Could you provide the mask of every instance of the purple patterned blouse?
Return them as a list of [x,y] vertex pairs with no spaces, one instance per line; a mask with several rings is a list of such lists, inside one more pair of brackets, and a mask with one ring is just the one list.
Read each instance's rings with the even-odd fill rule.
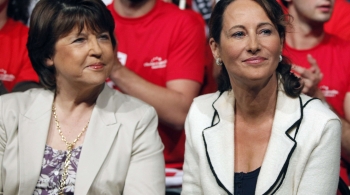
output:
[[[46,145],[45,148],[41,171],[40,176],[33,194],[36,195],[57,195],[59,188],[61,176],[63,174],[63,170],[64,162],[66,158],[67,151],[63,151],[54,149]],[[82,146],[73,149],[68,170],[68,175],[66,181],[66,185],[64,189],[65,194],[74,194],[75,183],[76,177],[77,168]]]

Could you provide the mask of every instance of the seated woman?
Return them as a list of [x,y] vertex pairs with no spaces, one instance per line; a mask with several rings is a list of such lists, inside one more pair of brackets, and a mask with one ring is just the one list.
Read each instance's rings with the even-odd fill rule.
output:
[[189,195],[205,194],[209,195],[218,194],[242,194],[246,195],[277,194],[307,194],[328,195],[336,193],[339,171],[341,124],[336,115],[325,106],[320,100],[314,99],[300,93],[302,88],[298,78],[291,73],[291,67],[286,60],[281,56],[286,29],[288,22],[281,8],[276,1],[266,0],[220,0],[215,7],[211,17],[210,28],[210,45],[217,64],[222,66],[219,85],[219,92],[195,98],[186,121],[186,146],[182,194]]
[[114,35],[114,22],[110,13],[101,0],[40,0],[34,9],[31,19],[27,48],[34,68],[46,89],[34,89],[24,92],[4,95],[0,97],[0,188],[1,194],[119,194],[129,195],[142,194],[152,195],[165,193],[163,146],[157,131],[157,117],[154,108],[136,99],[111,89],[105,85],[105,81],[114,65],[116,41]]

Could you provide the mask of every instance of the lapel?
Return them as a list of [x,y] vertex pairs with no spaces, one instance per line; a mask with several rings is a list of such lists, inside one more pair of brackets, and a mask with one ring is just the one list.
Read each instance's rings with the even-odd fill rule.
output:
[[233,145],[234,136],[233,132],[234,126],[234,115],[233,111],[234,105],[234,98],[232,92],[224,92],[213,104],[213,108],[217,111],[217,116],[211,127],[206,128],[203,132],[203,137],[206,149],[208,161],[209,165],[214,176],[219,186],[225,190],[229,194],[233,194],[234,152],[234,143]]
[[[279,90],[278,93],[276,108],[272,130],[269,142],[264,158],[258,179],[256,189],[256,194],[271,194],[277,186],[282,180],[278,178],[283,174],[283,170],[288,167],[288,161],[294,150],[296,146],[296,143],[294,139],[294,135],[291,135],[293,130],[287,132],[301,117],[302,108],[301,107],[301,102],[300,98],[291,98],[286,95],[283,90]],[[293,128],[294,132],[295,134],[295,128]],[[269,193],[265,193],[268,191],[269,189]]]
[[31,104],[26,112],[20,115],[18,130],[19,144],[19,171],[20,175],[19,194],[23,195],[28,194],[33,191],[36,184],[39,178],[44,152],[51,116],[51,109],[54,96],[54,93],[48,90],[40,90],[40,91],[33,102],[30,102]]
[[75,194],[87,194],[94,180],[107,156],[110,149],[114,141],[120,126],[116,119],[115,112],[122,103],[118,100],[113,97],[115,92],[106,85],[97,100],[91,116],[90,122],[84,142],[80,157],[79,162],[75,187]]
[[[213,104],[213,109],[217,112],[217,116],[212,125],[203,131],[203,137],[206,149],[208,161],[209,165],[218,184],[222,188],[229,194],[233,194],[234,172],[234,130],[234,95],[232,91],[230,92],[224,92]],[[286,131],[292,126],[301,118],[301,103],[299,98],[289,98],[280,87],[277,99],[275,115],[270,139],[259,175],[255,194],[263,194],[271,188],[276,183],[282,171],[285,167],[286,162],[294,150],[295,145],[294,136]]]

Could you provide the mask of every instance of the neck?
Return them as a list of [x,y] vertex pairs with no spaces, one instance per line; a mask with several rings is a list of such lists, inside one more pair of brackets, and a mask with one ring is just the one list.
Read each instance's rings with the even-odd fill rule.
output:
[[[61,109],[71,113],[75,110],[77,109],[82,111],[83,112],[84,110],[92,108],[95,104],[98,96],[103,89],[104,85],[105,84],[101,84],[101,85],[83,89],[78,88],[73,86],[69,87],[65,86],[64,88],[60,88],[58,84],[58,86],[56,91],[55,100],[56,107],[60,107]],[[79,90],[76,89],[81,89]]]
[[0,29],[2,29],[2,28],[5,24],[7,20],[7,11],[8,3],[6,2],[2,4],[0,4]]
[[235,114],[239,115],[247,121],[254,122],[261,121],[259,122],[263,121],[267,118],[275,116],[274,115],[277,99],[277,89],[278,87],[277,76],[274,74],[271,78],[262,85],[258,86],[249,87],[242,85],[238,85],[232,86],[235,96]]
[[137,18],[142,16],[146,14],[151,11],[154,6],[156,2],[156,0],[141,0],[137,2],[133,2],[129,0],[115,0],[114,3],[114,8],[117,13],[123,17],[132,18]]
[[293,21],[292,25],[294,26],[288,25],[287,27],[286,42],[290,47],[301,50],[309,49],[314,47],[318,45],[323,39],[325,35],[324,28],[324,23],[320,22],[316,22],[308,20],[302,17],[293,11],[295,9],[289,9],[289,13],[293,16]]

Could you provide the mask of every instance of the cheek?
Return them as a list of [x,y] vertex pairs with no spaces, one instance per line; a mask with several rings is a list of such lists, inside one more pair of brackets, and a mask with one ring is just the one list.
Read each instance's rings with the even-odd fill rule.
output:
[[238,42],[234,42],[236,43],[232,43],[224,45],[223,46],[221,49],[222,56],[223,60],[234,61],[238,59],[244,49],[244,47]]

